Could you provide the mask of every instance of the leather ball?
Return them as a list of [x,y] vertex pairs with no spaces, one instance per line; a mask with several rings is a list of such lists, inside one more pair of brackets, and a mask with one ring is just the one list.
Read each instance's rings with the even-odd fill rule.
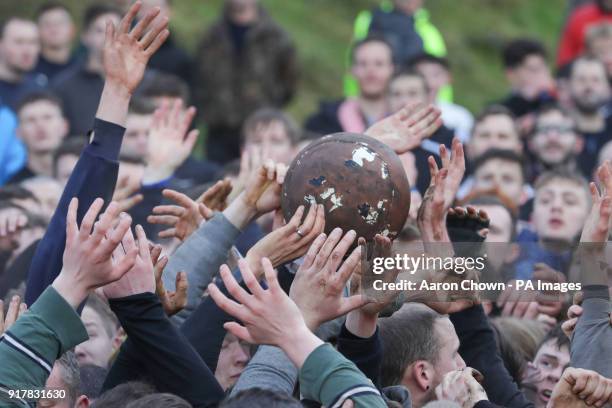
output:
[[375,139],[361,134],[351,133],[336,133],[322,138],[311,143],[296,156],[290,165],[283,185],[281,199],[283,214],[288,221],[300,205],[305,205],[307,211],[310,203],[319,203],[325,206],[325,231],[328,235],[334,228],[339,227],[345,232],[353,228],[358,236],[370,241],[379,233],[392,239],[396,237],[402,229],[408,216],[410,205],[410,186],[399,158],[391,148]]

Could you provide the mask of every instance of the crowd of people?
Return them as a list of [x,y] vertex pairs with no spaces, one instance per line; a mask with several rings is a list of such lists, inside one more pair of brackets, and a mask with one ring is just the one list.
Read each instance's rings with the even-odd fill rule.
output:
[[[455,101],[447,49],[422,0],[391,0],[357,14],[341,99],[322,102],[300,127],[283,109],[297,94],[300,71],[298,52],[289,34],[269,15],[259,0],[224,0],[222,14],[204,33],[194,59],[176,43],[168,27],[173,5],[170,0],[142,0],[88,5],[78,30],[71,10],[57,1],[43,4],[32,19],[5,15],[0,30],[0,300],[0,406],[78,408],[129,407],[440,407],[612,407],[612,328],[606,246],[612,222],[612,0],[571,1],[554,68],[542,43],[532,38],[510,39],[501,52],[509,96],[474,115]],[[398,155],[411,188],[408,220],[395,239],[379,234],[370,242],[357,235],[352,224],[326,229],[329,205],[304,202],[289,219],[282,219],[281,192],[289,164],[310,142],[336,132],[362,133],[385,143]],[[509,286],[498,296],[434,297],[387,289],[371,295],[372,259],[402,253],[415,244],[425,255],[459,257],[468,251],[488,253],[486,268]],[[523,280],[558,283],[581,282],[580,292],[520,292],[510,285]],[[459,276],[442,269],[418,278],[440,282]],[[206,161],[192,154],[205,127]],[[383,276],[388,283],[398,278],[398,269]]]

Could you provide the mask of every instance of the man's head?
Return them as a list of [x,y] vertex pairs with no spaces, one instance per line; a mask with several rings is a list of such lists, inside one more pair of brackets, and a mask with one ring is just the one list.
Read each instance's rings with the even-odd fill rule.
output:
[[37,22],[40,35],[40,42],[43,49],[59,49],[71,46],[76,32],[74,22],[71,14],[68,8],[60,2],[50,1],[42,5],[38,10],[35,18]]
[[92,407],[95,408],[108,408],[125,407],[130,403],[148,395],[156,393],[155,388],[150,384],[138,381],[123,382],[117,386],[106,391],[96,400]]
[[585,39],[586,48],[588,54],[596,58],[602,62],[606,68],[606,71],[609,78],[612,78],[612,23],[608,21],[588,27]]
[[136,160],[145,160],[147,156],[148,150],[149,130],[152,122],[153,114],[155,110],[155,106],[151,100],[140,98],[134,98],[130,103],[126,123],[126,130],[120,153],[120,157]]
[[182,398],[176,395],[167,393],[155,393],[140,398],[126,405],[125,408],[192,408],[191,404]]
[[579,112],[586,114],[595,114],[610,98],[611,92],[605,68],[602,62],[592,57],[581,57],[576,60],[572,64],[568,86],[571,99],[574,106]]
[[407,14],[410,15],[414,14],[418,9],[422,7],[424,0],[393,0],[394,7]]
[[73,170],[83,149],[88,141],[83,137],[72,137],[65,140],[54,153],[53,176],[63,185],[65,185]]
[[33,21],[11,16],[0,28],[0,57],[5,67],[16,75],[21,76],[31,71],[37,62],[40,49],[38,28]]
[[502,57],[507,77],[513,91],[517,92],[527,99],[533,99],[541,92],[549,90],[553,82],[553,80],[546,60],[547,56],[545,48],[540,42],[529,39],[517,39],[508,43],[504,49]]
[[259,3],[259,0],[225,0],[224,8],[226,17],[227,16],[230,21],[237,25],[244,26],[250,26],[255,24],[259,19],[261,15]]
[[80,365],[91,364],[105,368],[108,366],[109,360],[114,351],[120,346],[121,340],[118,335],[118,322],[116,317],[112,312],[107,304],[98,296],[92,294],[89,297],[81,315],[81,319],[87,331],[89,339],[75,347],[75,352]]
[[570,341],[558,325],[548,333],[538,347],[533,363],[539,371],[541,380],[533,384],[525,384],[536,389],[535,398],[533,402],[537,408],[542,408],[546,407],[555,386],[562,377],[563,371],[569,366],[570,360]]
[[534,210],[532,215],[535,231],[541,240],[556,241],[571,241],[579,235],[590,209],[590,193],[588,182],[579,174],[563,169],[544,172],[536,181],[535,188]]
[[251,357],[250,345],[240,340],[228,332],[223,341],[215,373],[215,377],[225,391],[234,385],[245,368]]
[[19,122],[16,132],[19,137],[25,144],[29,153],[34,155],[49,154],[53,153],[59,146],[68,133],[68,123],[63,114],[61,101],[53,94],[46,92],[37,92],[29,95],[22,99],[16,109]]
[[79,394],[87,396],[87,397],[92,404],[100,395],[102,391],[104,382],[108,374],[108,369],[91,364],[80,365],[80,379],[81,377]]
[[466,155],[469,160],[475,160],[487,151],[494,148],[514,151],[520,154],[523,148],[518,128],[514,120],[512,113],[506,108],[500,105],[492,105],[485,109],[481,114],[476,117],[472,131],[471,137],[466,147]]
[[492,149],[483,154],[474,164],[474,189],[479,191],[482,190],[497,189],[512,200],[515,206],[522,204],[525,199],[523,191],[523,186],[525,181],[523,157],[513,151],[508,150]]
[[359,85],[361,97],[368,99],[378,99],[382,97],[386,94],[389,82],[393,74],[394,68],[392,50],[391,46],[381,37],[371,36],[355,43],[352,49],[352,73],[355,77]]
[[243,150],[261,149],[265,155],[264,159],[272,159],[276,162],[288,164],[292,160],[294,151],[293,147],[299,141],[299,131],[297,126],[291,117],[279,110],[270,108],[264,108],[257,111],[248,117],[245,122],[242,129],[243,145]]
[[426,104],[429,99],[429,89],[425,79],[419,72],[412,70],[403,70],[396,74],[390,82],[389,87],[389,101],[391,112],[396,112],[408,104]]
[[36,198],[40,204],[40,210],[39,214],[48,222],[50,221],[56,209],[61,197],[63,190],[63,185],[55,179],[47,176],[38,176],[24,180],[20,184],[22,187],[30,191]]
[[101,59],[105,36],[106,21],[108,20],[117,25],[121,19],[122,15],[120,10],[112,6],[100,3],[89,6],[85,11],[83,18],[83,26],[81,36],[81,41],[87,49],[89,56],[96,59]]
[[410,65],[425,78],[428,87],[430,92],[430,100],[435,101],[439,91],[441,88],[450,84],[452,80],[449,63],[447,59],[441,57],[437,57],[429,54],[423,53],[410,60]]
[[534,129],[528,143],[529,149],[541,164],[548,168],[555,167],[566,164],[574,159],[580,151],[582,147],[582,139],[579,139],[575,129],[575,123],[572,117],[559,105],[548,105],[539,110],[536,117]]
[[65,398],[49,399],[39,400],[37,406],[41,408],[85,408],[89,407],[89,401],[86,395],[79,395],[80,385],[80,376],[78,363],[73,351],[67,351],[55,363],[52,371],[47,380],[45,387],[50,391],[61,390],[65,391]]
[[155,72],[153,78],[145,82],[139,95],[143,98],[148,100],[152,100],[155,106],[159,107],[163,101],[167,101],[170,107],[178,98],[183,102],[183,106],[188,106],[190,98],[189,89],[188,85],[178,77],[174,75],[160,72]]
[[419,407],[435,397],[434,389],[441,381],[444,375],[451,371],[465,367],[465,363],[458,352],[459,341],[454,328],[448,316],[441,315],[424,305],[415,303],[408,303],[390,317],[380,320],[380,328],[381,338],[385,352],[383,358],[381,370],[382,374],[381,381],[382,386],[402,385],[408,388],[411,395],[413,406]]

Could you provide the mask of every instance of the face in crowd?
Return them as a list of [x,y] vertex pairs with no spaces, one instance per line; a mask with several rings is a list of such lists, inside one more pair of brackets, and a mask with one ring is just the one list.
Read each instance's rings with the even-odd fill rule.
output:
[[245,140],[244,149],[248,151],[257,150],[261,151],[265,159],[271,159],[278,163],[289,164],[293,158],[294,151],[292,142],[283,123],[277,120],[266,123],[260,123],[251,131],[247,132]]
[[0,41],[0,55],[4,64],[18,75],[22,75],[31,71],[37,62],[40,49],[38,28],[32,21],[14,18],[7,22],[2,32],[2,37]]
[[570,360],[570,355],[568,347],[564,345],[559,347],[556,339],[552,338],[544,343],[538,350],[534,359],[533,363],[539,372],[538,381],[534,383],[536,393],[533,400],[534,403],[537,408],[545,408],[547,405],[553,390],[558,381],[561,379],[563,371],[569,366]]
[[107,13],[99,16],[84,30],[81,36],[81,40],[87,49],[89,55],[95,58],[101,58],[105,37],[105,29],[107,20],[111,21],[116,27],[120,20],[120,16],[114,13]]
[[48,100],[40,99],[22,107],[19,112],[19,126],[17,130],[18,135],[27,147],[30,153],[39,154],[46,154],[51,153],[57,149],[68,132],[68,123],[65,119],[59,106],[55,103]]
[[240,340],[230,333],[227,333],[223,341],[215,373],[215,377],[223,389],[226,390],[233,386],[236,382],[251,358],[251,354],[250,345]]
[[356,48],[354,52],[354,59],[352,68],[352,72],[356,79],[359,85],[361,96],[366,99],[379,99],[386,95],[388,85],[393,73],[394,67],[392,57],[392,50],[386,43],[379,41],[369,41]]
[[415,74],[407,74],[403,75],[400,75],[394,78],[389,85],[389,103],[391,112],[396,112],[408,104],[413,105],[424,104],[428,102],[428,93],[427,86],[424,79],[420,76]]
[[593,59],[579,59],[573,64],[569,84],[569,88],[570,96],[574,106],[577,110],[586,114],[592,114],[597,112],[611,97],[610,87],[604,66],[600,61]]
[[480,121],[475,123],[472,135],[466,149],[466,154],[469,160],[474,160],[489,150],[494,149],[510,150],[518,153],[522,153],[522,146],[516,126],[512,118],[504,114],[492,114],[486,116]]
[[478,167],[474,174],[474,190],[488,190],[498,188],[503,194],[512,199],[515,205],[521,205],[525,198],[523,190],[524,180],[522,169],[520,164],[516,162],[507,160],[500,158],[491,158]]
[[41,45],[46,48],[57,49],[71,45],[75,35],[75,28],[73,20],[69,12],[60,7],[49,10],[40,15],[37,22],[40,36]]
[[119,336],[117,327],[99,313],[92,307],[86,304],[81,315],[81,319],[87,331],[89,339],[86,341],[76,346],[75,350],[76,356],[80,365],[90,364],[105,368],[108,367],[109,361],[113,353],[121,345],[121,340]]
[[551,167],[566,163],[571,158],[578,154],[581,147],[581,139],[579,139],[574,129],[574,123],[572,119],[566,116],[559,110],[550,110],[538,115],[535,126],[534,133],[529,143],[530,150],[537,158],[541,163]]

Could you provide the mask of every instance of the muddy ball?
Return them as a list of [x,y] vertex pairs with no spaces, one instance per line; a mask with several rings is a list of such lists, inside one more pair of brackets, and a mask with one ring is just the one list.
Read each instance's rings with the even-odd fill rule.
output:
[[307,211],[311,203],[322,203],[325,208],[325,232],[329,234],[334,228],[339,227],[346,231],[354,229],[358,235],[370,241],[378,233],[394,239],[401,230],[408,216],[410,205],[410,187],[400,160],[390,147],[368,136],[352,133],[336,133],[315,141],[303,149],[292,161],[283,184],[282,197],[282,208],[285,220],[289,220],[299,205],[305,205]]

